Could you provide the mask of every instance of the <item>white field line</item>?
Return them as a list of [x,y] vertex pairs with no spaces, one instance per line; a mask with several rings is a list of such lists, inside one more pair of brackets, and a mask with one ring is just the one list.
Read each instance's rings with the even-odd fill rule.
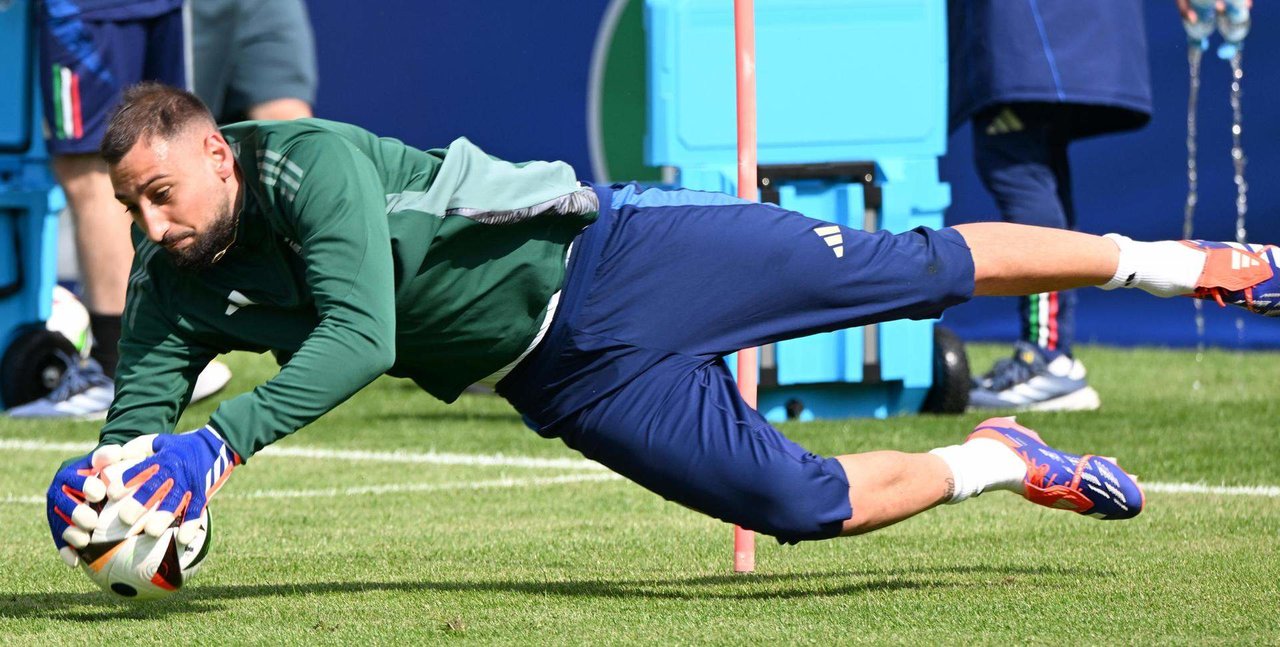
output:
[[[521,456],[456,454],[450,453],[379,452],[298,447],[268,447],[255,456],[307,458],[372,462],[569,469],[588,470],[606,470],[603,466],[591,460],[570,458],[542,458]],[[576,475],[546,479],[503,479],[491,481],[463,482],[436,484],[404,484],[368,487],[389,489],[335,488],[324,490],[281,490],[281,498],[292,496],[339,496],[404,491],[409,492],[494,487],[513,487],[557,483],[559,479],[606,480],[616,477],[610,474]],[[1194,483],[1143,482],[1142,487],[1147,493],[1194,494],[1229,496],[1256,496],[1272,498],[1280,497],[1280,486],[1231,486]],[[0,439],[0,451],[46,451],[72,454],[88,452],[94,445],[87,443],[55,443],[40,441]],[[0,503],[44,503],[43,497],[6,496],[0,496]],[[269,498],[264,492],[254,498]],[[307,493],[290,496],[290,492]],[[399,489],[395,488],[427,488],[423,489]]]
[[0,505],[11,504],[20,504],[43,505],[47,502],[45,496],[28,496],[6,495],[0,498]]
[[1140,487],[1146,492],[1177,494],[1200,494],[1234,496],[1256,496],[1276,498],[1280,496],[1280,486],[1212,486],[1203,484],[1189,483],[1142,482]]
[[[469,490],[502,489],[545,486],[576,483],[620,480],[621,476],[611,473],[592,473],[549,477],[523,478],[504,478],[487,480],[435,483],[407,483],[339,488],[266,490],[255,490],[239,493],[227,493],[217,498],[225,500],[286,499],[336,497]],[[0,498],[0,505],[9,504],[43,505],[46,499],[41,496],[23,496],[7,495]]]
[[[604,466],[591,460],[576,458],[543,458],[523,456],[508,456],[501,454],[481,455],[452,453],[395,451],[383,452],[356,450],[340,450],[309,447],[277,447],[267,447],[253,457],[286,457],[367,462],[493,467],[599,470],[605,470]],[[0,451],[44,451],[65,453],[70,455],[87,453],[95,446],[89,443],[59,443],[25,440],[0,439]]]
[[[622,477],[612,473],[593,473],[537,478],[504,478],[488,480],[435,483],[408,483],[337,488],[274,490],[254,490],[249,492],[224,494],[220,499],[279,499],[329,497],[467,490],[496,489],[543,486],[560,484],[617,480]],[[1212,486],[1200,484],[1151,482],[1144,484],[1143,488],[1147,493],[1198,494],[1229,496],[1258,496],[1272,498],[1280,497],[1280,486]],[[4,495],[0,499],[0,505],[9,504],[43,505],[46,499],[41,496]]]

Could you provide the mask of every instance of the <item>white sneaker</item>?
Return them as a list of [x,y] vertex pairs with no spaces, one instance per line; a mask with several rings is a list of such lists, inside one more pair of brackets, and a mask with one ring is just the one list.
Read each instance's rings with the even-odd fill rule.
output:
[[230,369],[224,364],[214,359],[208,363],[197,378],[192,394],[191,403],[206,399],[224,388],[228,383],[232,376]]
[[1011,409],[1023,411],[1052,411],[1095,410],[1100,407],[1100,398],[1097,392],[1087,384],[1085,367],[1081,362],[1063,354],[1049,361],[1044,350],[1030,342],[1020,341],[1015,344],[1014,357],[999,360],[988,374],[975,380],[970,395],[969,410],[996,409]]
[[[70,367],[63,375],[57,387],[46,397],[11,409],[6,413],[12,418],[65,418],[81,420],[104,420],[114,398],[114,383],[102,370],[101,365],[90,357],[81,363],[69,358],[67,362]],[[231,370],[224,364],[215,360],[209,363],[199,375],[193,390],[192,403],[208,398],[224,388],[231,378]]]
[[99,420],[104,419],[114,398],[114,383],[103,371],[99,363],[91,358],[86,358],[81,362],[67,357],[68,368],[55,388],[48,396],[8,410],[8,416],[15,418],[64,418],[84,420]]

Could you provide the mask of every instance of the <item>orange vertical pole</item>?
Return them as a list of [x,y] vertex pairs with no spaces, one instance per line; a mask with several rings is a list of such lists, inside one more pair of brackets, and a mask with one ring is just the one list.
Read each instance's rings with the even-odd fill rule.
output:
[[[740,198],[754,201],[758,199],[757,182],[757,146],[754,14],[753,0],[734,0],[736,67],[738,158],[738,176],[737,193]],[[738,354],[738,384],[742,397],[754,409],[757,405],[758,358],[757,348],[741,349]],[[755,536],[752,531],[734,526],[734,572],[749,573],[755,570]]]

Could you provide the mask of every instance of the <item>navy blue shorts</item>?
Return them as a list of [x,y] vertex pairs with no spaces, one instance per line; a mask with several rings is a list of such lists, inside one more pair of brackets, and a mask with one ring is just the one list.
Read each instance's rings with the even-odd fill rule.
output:
[[602,216],[576,239],[557,313],[545,340],[497,388],[541,435],[555,438],[663,497],[788,543],[836,536],[851,514],[848,479],[837,460],[814,455],[782,435],[742,401],[722,357],[739,349],[815,333],[900,318],[930,318],[973,295],[972,254],[955,230],[867,233],[816,220],[769,205],[745,202],[722,194],[620,187],[598,189]]
[[96,154],[110,119],[126,88],[145,80],[155,81],[181,88],[186,88],[186,39],[181,8],[155,17],[124,20],[93,20],[77,16],[58,18],[42,15],[39,21],[40,57],[39,69],[48,149],[51,154]]

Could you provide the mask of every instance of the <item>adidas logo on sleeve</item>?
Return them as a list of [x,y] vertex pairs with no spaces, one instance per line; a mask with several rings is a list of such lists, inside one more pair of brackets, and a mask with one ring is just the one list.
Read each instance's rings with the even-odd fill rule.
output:
[[843,239],[840,227],[834,225],[815,228],[814,232],[820,236],[832,250],[837,258],[843,258]]

